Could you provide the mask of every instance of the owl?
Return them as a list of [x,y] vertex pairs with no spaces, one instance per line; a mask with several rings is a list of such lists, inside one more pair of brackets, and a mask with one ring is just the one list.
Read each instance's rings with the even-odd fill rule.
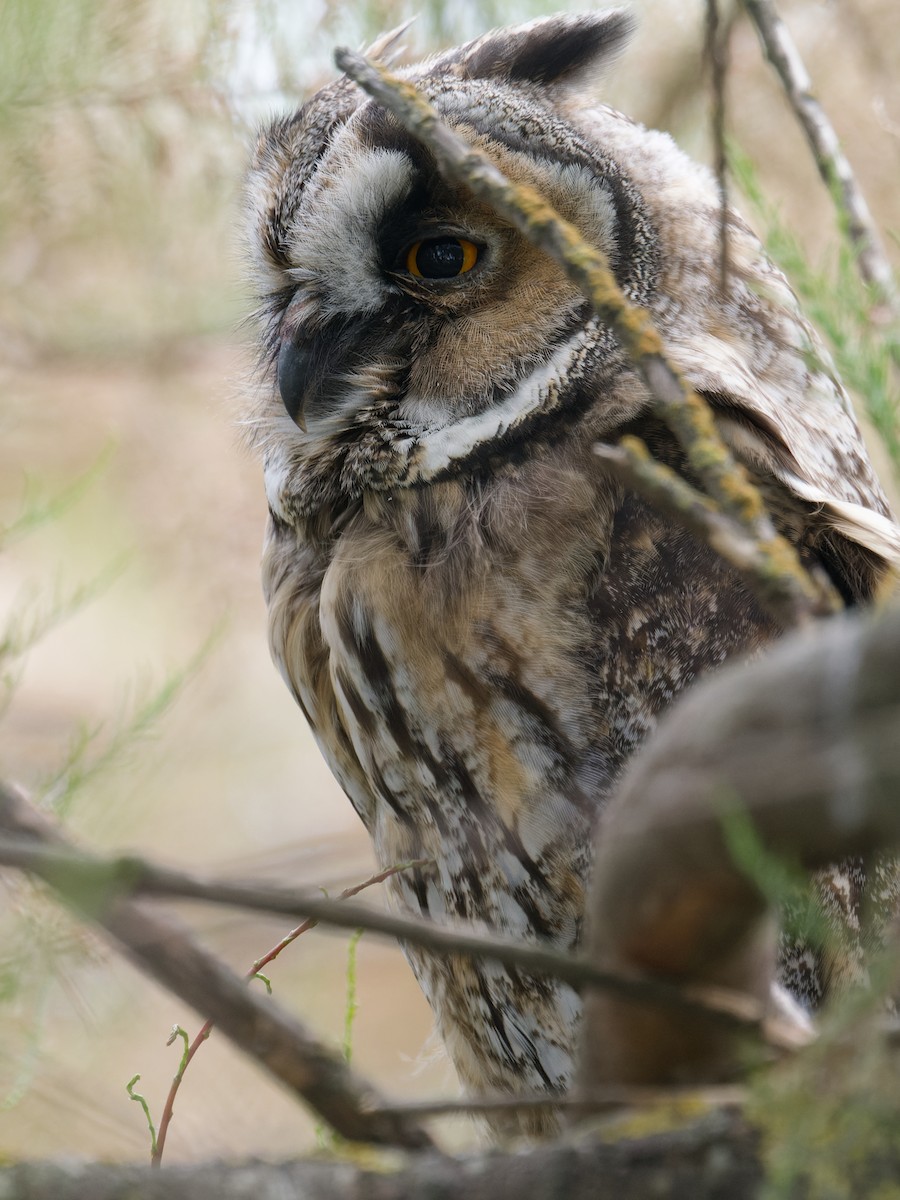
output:
[[[250,426],[263,465],[270,515],[262,566],[272,654],[338,780],[366,827],[381,865],[425,860],[391,880],[392,902],[412,914],[571,950],[579,944],[595,827],[624,767],[683,689],[730,658],[755,655],[783,631],[731,568],[681,526],[605,473],[591,447],[634,433],[664,462],[697,484],[626,354],[557,265],[464,189],[442,178],[430,153],[347,79],[340,79],[261,132],[248,177],[249,242],[259,298],[260,387]],[[718,283],[718,198],[714,181],[663,133],[647,130],[597,100],[597,76],[631,33],[626,12],[554,16],[495,32],[403,70],[451,126],[514,180],[533,185],[606,256],[624,293],[651,313],[678,368],[713,407],[722,435],[762,489],[777,523],[808,565],[826,572],[848,605],[867,603],[900,548],[900,540],[863,445],[850,403],[786,282],[738,213],[729,212],[730,276],[725,296]],[[486,961],[433,956],[411,947],[406,951],[462,1082],[473,1091],[564,1090],[571,1078],[580,999],[568,985]],[[784,941],[784,982],[807,1003],[822,999],[836,971],[804,946]],[[852,926],[864,867],[856,862],[846,894],[831,897]]]

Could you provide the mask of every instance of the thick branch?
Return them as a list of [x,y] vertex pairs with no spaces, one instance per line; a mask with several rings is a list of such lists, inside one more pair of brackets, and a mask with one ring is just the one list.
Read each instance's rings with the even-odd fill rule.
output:
[[[607,967],[640,969],[672,982],[733,987],[761,997],[768,989],[772,963],[766,961],[767,898],[731,857],[724,829],[728,806],[738,806],[752,821],[763,850],[811,868],[900,845],[900,610],[873,619],[839,618],[783,642],[758,662],[729,666],[679,701],[629,768],[601,830],[591,902],[589,952]],[[665,1023],[647,1007],[621,1005],[615,997],[594,992],[586,998],[584,1041],[587,1058],[583,1077],[592,1087],[609,1082],[659,1084],[671,1079],[715,1078],[735,1068],[735,1044],[697,1023],[695,1017],[671,1014]]]
[[891,267],[866,201],[849,162],[842,150],[836,132],[819,102],[812,93],[811,79],[790,32],[778,13],[772,0],[744,0],[744,5],[755,26],[767,57],[781,79],[788,100],[802,127],[815,159],[817,167],[847,225],[849,235],[855,248],[860,275],[867,284],[876,288],[881,298],[898,309],[898,292]]
[[336,51],[336,65],[396,117],[397,121],[434,154],[443,176],[466,187],[558,263],[591,304],[600,319],[613,330],[647,388],[655,410],[678,438],[690,463],[715,502],[757,542],[765,570],[761,590],[780,623],[790,626],[839,607],[835,594],[807,574],[790,543],[776,533],[757,489],[720,438],[709,406],[693,391],[666,355],[662,341],[647,312],[629,302],[617,284],[604,253],[584,241],[576,228],[561,218],[533,188],[510,182],[487,156],[466,142],[439,118],[434,108],[412,85],[377,64],[347,50]]
[[281,1200],[291,1196],[307,1200],[407,1200],[411,1197],[430,1197],[438,1200],[464,1196],[466,1200],[519,1200],[523,1197],[563,1197],[567,1200],[597,1200],[598,1196],[615,1196],[617,1200],[649,1200],[663,1196],[670,1200],[747,1200],[757,1196],[762,1180],[755,1136],[736,1112],[713,1114],[695,1124],[658,1135],[610,1144],[600,1139],[543,1145],[506,1154],[494,1151],[458,1158],[421,1154],[368,1169],[346,1162],[296,1162],[280,1165],[253,1163],[235,1167],[206,1163],[190,1167],[171,1167],[159,1172],[127,1166],[25,1164],[0,1170],[0,1200],[199,1200]]
[[[154,914],[118,890],[110,890],[108,880],[86,888],[84,874],[77,885],[61,883],[57,889],[80,914],[101,925],[137,966],[204,1015],[214,1020],[224,1034],[309,1105],[343,1137],[352,1140],[416,1148],[431,1145],[431,1139],[411,1118],[373,1113],[382,1099],[374,1088],[347,1067],[339,1056],[316,1040],[297,1019],[281,1011],[271,999],[260,996],[187,933],[177,921]],[[73,851],[57,828],[16,792],[0,785],[0,831],[28,840],[21,845],[53,853],[57,860]]]

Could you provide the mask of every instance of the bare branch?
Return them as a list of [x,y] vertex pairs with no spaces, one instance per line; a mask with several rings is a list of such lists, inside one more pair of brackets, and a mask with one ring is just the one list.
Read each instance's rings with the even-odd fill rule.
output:
[[712,1108],[739,1107],[746,1101],[746,1089],[736,1086],[697,1088],[662,1088],[610,1086],[574,1094],[558,1095],[543,1093],[513,1095],[481,1096],[475,1098],[423,1100],[401,1105],[386,1106],[377,1111],[426,1118],[460,1115],[473,1115],[542,1110],[560,1110],[575,1115],[587,1115],[627,1108],[642,1108],[690,1103],[708,1105]]
[[710,68],[712,99],[711,127],[714,155],[714,167],[719,195],[719,266],[720,290],[723,298],[727,297],[729,286],[729,259],[727,155],[725,132],[726,102],[726,89],[729,55],[729,41],[733,16],[723,24],[720,17],[719,0],[706,0],[706,22],[705,55]]
[[441,121],[433,107],[413,86],[381,66],[347,50],[336,51],[336,65],[396,117],[403,127],[432,151],[445,177],[466,187],[557,262],[592,305],[598,316],[613,330],[648,389],[656,413],[668,424],[713,500],[759,544],[759,555],[766,565],[765,595],[778,594],[777,620],[790,626],[841,607],[833,591],[807,574],[791,544],[777,534],[757,490],[719,436],[712,413],[668,359],[659,334],[646,311],[630,303],[619,288],[604,254],[585,242],[575,227],[562,219],[534,189],[510,182],[483,153],[467,143]]
[[[151,1164],[160,1165],[164,1154],[168,1131],[174,1114],[174,1104],[187,1068],[200,1048],[208,1039],[215,1026],[214,1020],[207,1020],[186,1047],[181,1064],[173,1079],[165,1101],[151,1155]],[[252,979],[266,966],[273,961],[290,945],[305,933],[316,927],[318,923],[315,919],[309,918],[293,929],[260,958],[253,963],[246,975],[246,979]],[[342,900],[355,896],[367,888],[383,882],[397,873],[413,867],[426,865],[430,860],[419,860],[412,862],[400,864],[379,872],[358,884],[345,889],[338,897]]]
[[[104,913],[134,894],[178,897],[294,916],[304,915],[338,928],[363,929],[418,945],[438,954],[459,954],[493,959],[534,974],[561,978],[576,988],[601,987],[646,1004],[689,1011],[716,1024],[762,1036],[773,1046],[788,1049],[797,1046],[793,1032],[765,1017],[765,1005],[729,989],[685,990],[645,978],[637,971],[610,971],[599,969],[585,957],[560,951],[548,944],[529,944],[375,910],[368,906],[326,899],[317,894],[293,889],[205,879],[159,867],[138,858],[103,859],[64,848],[0,837],[0,863],[33,872],[87,914],[105,926]],[[8,827],[4,814],[3,793],[0,789],[0,831]]]
[[[110,887],[104,863],[75,853],[58,828],[14,790],[0,784],[0,828],[10,841],[21,839],[20,848],[51,856],[59,872],[54,881],[52,868],[43,875],[80,914],[104,927],[137,966],[215,1023],[237,1045],[310,1106],[345,1139],[414,1148],[432,1145],[428,1134],[411,1120],[372,1112],[382,1099],[371,1085],[348,1068],[339,1055],[321,1044],[297,1019],[279,1009],[271,999],[258,996],[174,920],[150,913],[120,888]],[[91,862],[102,874],[92,876],[82,863],[66,878],[65,858]]]
[[788,100],[804,131],[819,171],[847,225],[849,235],[856,251],[859,272],[864,282],[877,290],[879,297],[897,312],[900,308],[900,301],[892,269],[866,201],[833,127],[820,103],[813,95],[811,79],[790,32],[778,13],[773,0],[743,0],[767,57],[781,79]]

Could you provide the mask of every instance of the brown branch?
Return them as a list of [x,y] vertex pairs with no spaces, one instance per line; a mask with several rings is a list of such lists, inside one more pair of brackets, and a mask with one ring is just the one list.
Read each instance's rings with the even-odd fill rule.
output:
[[729,58],[729,43],[732,21],[721,22],[718,0],[706,0],[705,57],[709,65],[712,95],[711,129],[714,155],[714,167],[719,195],[719,273],[720,291],[723,298],[727,298],[729,287],[729,248],[727,158],[725,134],[726,104],[726,87]]
[[[864,855],[900,846],[900,610],[865,619],[843,617],[786,640],[754,663],[729,665],[676,703],[643,750],[631,762],[600,830],[590,911],[588,952],[607,968],[639,969],[671,982],[732,987],[762,997],[768,992],[775,947],[769,943],[769,898],[732,858],[727,839],[726,804],[750,819],[763,851],[814,869],[852,855]],[[591,1088],[609,1083],[651,1085],[722,1078],[741,1062],[733,1037],[698,1024],[696,1018],[625,1005],[609,993],[592,992],[585,999],[583,1081]]]
[[823,108],[812,92],[812,81],[795,43],[772,0],[743,0],[744,6],[754,25],[766,55],[782,82],[788,101],[803,129],[820,174],[846,224],[855,250],[859,272],[865,283],[876,289],[881,299],[897,312],[900,308],[896,282],[876,226],[852,168],[842,149],[837,135]]
[[[138,894],[184,898],[280,914],[309,916],[334,927],[373,932],[421,946],[436,954],[459,954],[492,959],[534,974],[562,979],[578,989],[601,987],[646,1005],[688,1011],[713,1023],[761,1037],[773,1047],[790,1050],[797,1046],[796,1030],[766,1016],[766,1005],[727,988],[691,990],[649,979],[634,970],[603,970],[583,955],[569,954],[548,944],[531,944],[471,933],[464,928],[440,925],[418,918],[398,916],[363,905],[325,899],[318,895],[292,889],[205,879],[159,867],[138,858],[103,859],[66,849],[0,837],[0,865],[14,866],[37,875],[93,918],[130,896]],[[2,796],[0,792],[0,832],[4,829]]]
[[[51,856],[57,866],[38,873],[81,915],[103,927],[138,967],[215,1023],[237,1045],[312,1108],[345,1139],[418,1149],[432,1144],[428,1134],[411,1120],[378,1115],[372,1111],[382,1100],[375,1089],[345,1064],[339,1055],[321,1044],[297,1019],[279,1009],[273,1000],[255,995],[244,982],[201,945],[175,920],[154,914],[109,883],[109,873],[103,861],[76,854],[59,829],[14,790],[0,784],[0,830],[22,849]],[[65,857],[92,862],[102,873],[92,876],[82,863],[66,876]]]
[[533,188],[511,183],[484,154],[470,145],[440,120],[435,110],[413,86],[381,66],[347,50],[336,51],[336,65],[397,118],[401,125],[433,153],[443,174],[484,201],[557,262],[592,305],[598,316],[613,330],[647,388],[655,410],[673,432],[713,500],[760,544],[760,559],[765,565],[761,594],[778,598],[772,609],[780,623],[790,626],[841,607],[833,591],[808,576],[791,544],[777,534],[756,488],[720,438],[709,406],[689,386],[665,354],[663,343],[647,312],[628,301],[617,284],[604,254],[584,241],[575,227],[562,219]]

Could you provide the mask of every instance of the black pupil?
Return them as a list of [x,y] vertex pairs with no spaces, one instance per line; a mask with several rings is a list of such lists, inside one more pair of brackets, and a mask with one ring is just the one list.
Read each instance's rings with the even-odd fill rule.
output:
[[456,277],[462,270],[464,259],[463,247],[458,239],[450,238],[442,238],[423,242],[416,254],[416,265],[422,276],[426,278],[437,279]]

